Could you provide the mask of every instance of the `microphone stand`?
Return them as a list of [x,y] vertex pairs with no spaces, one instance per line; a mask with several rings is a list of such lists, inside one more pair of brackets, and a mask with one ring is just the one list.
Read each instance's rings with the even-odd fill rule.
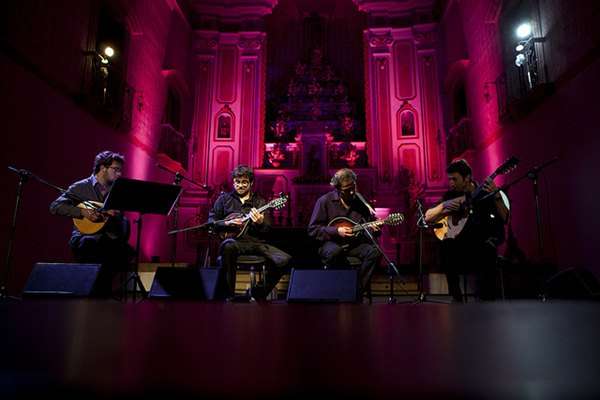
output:
[[535,206],[536,224],[538,243],[538,249],[539,261],[542,261],[544,252],[543,236],[542,229],[542,220],[538,182],[538,176],[541,171],[548,166],[559,160],[558,155],[544,162],[541,165],[535,166],[528,170],[528,172],[502,188],[505,191],[527,177],[532,183],[533,193]]
[[[367,227],[362,230],[370,240],[379,252],[384,258],[387,264],[387,271],[390,284],[390,290],[388,300],[387,299],[388,304],[395,304],[397,301],[394,295],[394,275],[399,277],[399,272],[395,264],[389,258],[381,248]],[[403,285],[406,283],[401,279],[399,279],[401,284]]]
[[[388,300],[387,299],[388,304],[395,304],[398,302],[394,296],[394,275],[399,277],[399,272],[395,264],[389,258],[381,248],[367,227],[363,230],[372,243],[379,252],[383,256],[387,263],[387,272],[389,280],[389,284],[390,290]],[[376,215],[375,211],[361,194],[357,191],[355,191],[355,195],[359,200],[367,209],[373,218]],[[406,283],[401,279],[399,279],[401,284],[403,285]],[[361,218],[363,223],[366,222],[364,218]]]
[[428,302],[433,303],[448,304],[450,303],[445,301],[439,300],[428,300],[424,288],[423,276],[424,278],[423,269],[422,255],[423,251],[423,231],[433,227],[433,226],[426,223],[422,205],[420,201],[416,200],[418,216],[416,225],[418,229],[418,270],[419,268],[418,277],[418,289],[419,293],[413,303],[423,303]]
[[[8,169],[12,172],[16,173],[19,177],[19,181],[17,185],[15,206],[13,212],[12,222],[9,231],[7,247],[7,252],[5,261],[4,274],[0,278],[0,301],[13,300],[17,300],[19,299],[8,295],[8,284],[10,277],[13,255],[12,251],[15,240],[16,234],[17,219],[21,204],[24,184],[31,178],[33,178],[42,183],[59,191],[64,194],[68,191],[50,183],[39,177],[27,170],[23,169],[19,169],[12,166],[8,166]],[[86,201],[73,194],[68,195],[81,202]]]
[[7,253],[5,261],[5,270],[3,275],[0,279],[0,301],[4,302],[8,300],[17,300],[19,299],[8,295],[8,282],[10,277],[12,256],[12,249],[15,237],[17,218],[20,207],[23,189],[24,184],[27,182],[31,174],[29,171],[21,169],[21,170],[15,168],[9,165],[8,169],[13,172],[17,173],[19,176],[19,181],[17,185],[16,198],[16,202],[13,213],[12,222],[9,231],[7,249]]
[[[183,179],[207,191],[210,190],[209,186],[205,184],[195,182],[195,181],[182,175],[180,171],[174,171],[159,163],[155,165],[161,169],[170,173],[174,174],[173,185],[180,185]],[[172,214],[172,227],[171,231],[176,231],[178,228],[178,219],[179,197],[173,207]],[[174,236],[171,245],[171,266],[174,267],[175,263],[177,247],[177,238],[178,237]]]

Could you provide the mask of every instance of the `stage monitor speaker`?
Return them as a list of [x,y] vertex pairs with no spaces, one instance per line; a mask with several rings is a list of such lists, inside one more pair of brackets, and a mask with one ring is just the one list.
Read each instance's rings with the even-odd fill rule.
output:
[[287,302],[358,302],[358,270],[331,270],[292,269],[288,291]]
[[97,264],[54,263],[53,263],[36,263],[28,279],[23,292],[23,296],[60,296],[83,297],[90,295],[97,278],[101,265]]
[[544,297],[551,299],[577,299],[600,300],[600,284],[592,272],[583,268],[568,268],[557,273],[547,280],[544,285],[543,292]]
[[221,273],[221,268],[191,268],[169,267],[158,267],[149,294],[149,298],[163,298],[184,299],[207,300],[214,300],[221,299],[223,296]]

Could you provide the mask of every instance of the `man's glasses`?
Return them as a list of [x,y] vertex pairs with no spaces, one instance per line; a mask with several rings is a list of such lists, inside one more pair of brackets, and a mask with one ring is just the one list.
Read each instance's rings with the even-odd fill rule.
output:
[[248,180],[234,180],[233,182],[235,186],[248,186],[250,185],[250,181]]
[[345,194],[351,194],[356,191],[356,186],[355,184],[351,184],[353,185],[342,187],[340,187],[339,191]]
[[115,166],[111,166],[107,168],[109,169],[113,169],[116,173],[120,173],[122,172],[122,168],[120,167]]

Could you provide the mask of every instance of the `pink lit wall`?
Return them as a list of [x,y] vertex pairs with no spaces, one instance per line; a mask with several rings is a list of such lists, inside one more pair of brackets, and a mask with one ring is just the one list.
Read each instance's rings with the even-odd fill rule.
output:
[[[6,10],[5,37],[11,49],[0,53],[0,71],[5,78],[0,84],[0,110],[5,140],[0,171],[0,188],[6,197],[0,207],[0,215],[3,227],[0,237],[0,251],[5,255],[8,231],[14,205],[17,177],[6,170],[6,164],[24,168],[59,186],[66,187],[74,181],[90,175],[95,154],[108,148],[123,153],[126,158],[125,175],[134,178],[171,183],[172,176],[156,168],[158,135],[168,85],[175,85],[184,95],[187,87],[189,96],[189,27],[171,1],[161,1],[124,3],[125,25],[129,38],[127,53],[128,74],[127,81],[135,90],[131,130],[125,133],[98,119],[74,100],[81,84],[82,52],[88,40],[90,15],[94,13],[93,2],[72,1],[36,10],[33,3],[13,4]],[[14,251],[12,279],[9,283],[10,292],[19,293],[35,262],[44,261],[63,262],[72,260],[67,244],[71,228],[70,220],[49,215],[48,205],[58,194],[53,190],[33,180],[26,185],[20,214]],[[161,216],[149,216],[144,221],[142,261],[158,254],[163,261],[168,258],[170,239],[166,234],[168,220]],[[178,78],[173,78],[165,70],[174,71]]]
[[[545,169],[540,176],[540,193],[542,216],[542,228],[545,250],[542,259],[551,261],[561,267],[578,266],[589,268],[599,275],[600,269],[595,250],[596,246],[591,221],[600,211],[597,200],[600,191],[594,183],[599,143],[596,116],[600,105],[597,94],[600,89],[600,62],[593,55],[592,38],[599,38],[598,24],[592,22],[592,11],[584,3],[540,2],[540,16],[542,32],[536,33],[545,37],[544,50],[550,81],[556,83],[556,92],[547,97],[530,112],[512,121],[500,122],[496,97],[496,85],[490,85],[503,71],[501,27],[502,2],[472,1],[452,2],[440,25],[446,42],[447,57],[446,76],[450,76],[453,64],[464,54],[468,61],[465,77],[469,114],[475,146],[472,158],[476,179],[482,179],[509,156],[514,155],[522,160],[517,170],[508,176],[497,179],[497,183],[509,183],[523,175],[531,168],[557,156],[560,161]],[[539,260],[534,201],[531,180],[525,179],[510,189],[512,204],[512,227],[519,245],[532,260]]]
[[[378,169],[379,178],[384,182],[391,183],[397,178],[401,168],[408,168],[414,175],[416,180],[428,188],[431,193],[445,184],[443,171],[445,160],[444,134],[439,92],[438,63],[436,25],[425,24],[403,29],[381,28],[373,28],[365,31],[367,90],[367,118],[369,122],[368,137],[371,164]],[[414,132],[409,135],[402,135],[402,113],[410,113],[414,120]]]
[[[215,187],[230,181],[230,172],[237,165],[242,163],[258,168],[262,160],[264,124],[265,34],[260,32],[223,33],[213,31],[196,31],[193,40],[193,51],[195,55],[193,66],[196,84],[195,89],[195,106],[193,120],[193,135],[196,145],[194,155],[193,174],[194,178]],[[219,121],[225,118],[229,121],[229,130],[219,129]]]

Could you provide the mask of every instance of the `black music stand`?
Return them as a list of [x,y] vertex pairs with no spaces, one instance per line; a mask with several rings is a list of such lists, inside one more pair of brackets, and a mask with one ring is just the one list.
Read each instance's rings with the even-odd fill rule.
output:
[[133,281],[133,299],[135,302],[138,288],[145,298],[147,293],[143,286],[138,272],[140,259],[140,249],[142,225],[142,218],[144,214],[150,214],[169,215],[181,194],[182,188],[176,185],[145,181],[126,178],[119,178],[114,182],[104,205],[104,210],[113,210],[138,212],[140,217],[136,220],[137,226],[137,232],[135,254],[136,254],[135,265],[129,277],[123,284],[123,300],[127,300],[127,287],[130,281]]

